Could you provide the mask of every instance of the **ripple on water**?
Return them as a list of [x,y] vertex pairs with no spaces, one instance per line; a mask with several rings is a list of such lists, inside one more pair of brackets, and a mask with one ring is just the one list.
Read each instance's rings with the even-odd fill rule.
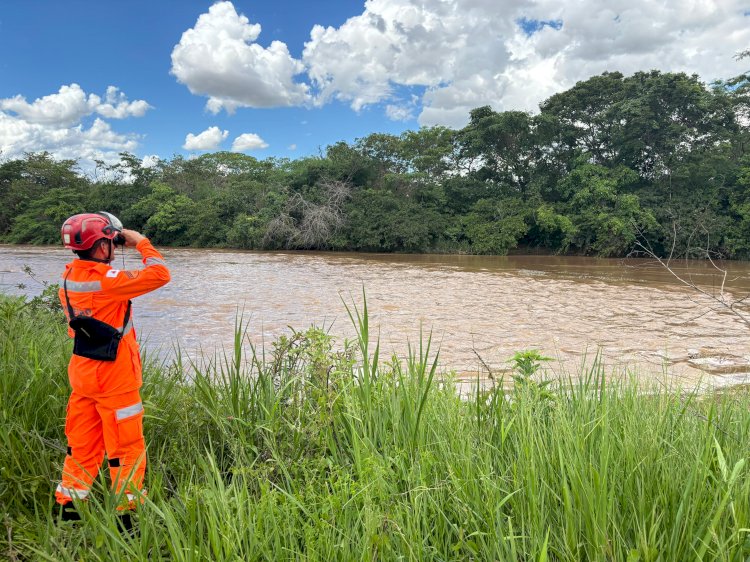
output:
[[[169,347],[175,339],[188,351],[230,345],[236,314],[244,313],[251,342],[266,345],[293,326],[298,329],[324,324],[334,333],[351,339],[355,334],[343,303],[362,305],[362,289],[366,290],[372,333],[380,336],[384,353],[406,354],[407,342],[414,344],[429,334],[440,346],[441,364],[460,372],[481,371],[485,365],[498,372],[508,367],[508,359],[519,349],[537,348],[567,370],[598,354],[611,369],[626,364],[650,373],[666,365],[678,379],[693,380],[709,376],[722,382],[737,378],[750,369],[748,328],[730,313],[711,311],[712,302],[675,283],[668,273],[638,260],[605,260],[557,257],[404,256],[349,254],[227,252],[177,249],[164,251],[172,273],[172,282],[160,291],[136,299],[135,320],[140,335],[147,338],[148,345]],[[4,290],[14,292],[18,283],[26,281],[31,292],[35,290],[21,271],[27,263],[41,279],[56,282],[70,253],[61,249],[4,247],[0,255],[0,282]],[[738,295],[750,293],[750,263],[732,263],[728,289]],[[699,262],[690,266],[701,273],[693,278],[718,287],[712,271]],[[142,267],[132,254],[126,262],[128,267]]]

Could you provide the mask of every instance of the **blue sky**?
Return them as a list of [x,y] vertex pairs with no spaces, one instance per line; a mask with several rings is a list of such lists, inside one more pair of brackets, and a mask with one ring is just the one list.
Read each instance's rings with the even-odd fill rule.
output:
[[[369,108],[358,113],[350,110],[348,104],[334,103],[321,110],[300,107],[267,109],[242,108],[230,116],[224,112],[214,116],[204,110],[206,99],[192,94],[170,74],[170,53],[184,31],[194,25],[198,16],[209,8],[213,2],[156,2],[137,0],[118,2],[12,0],[0,10],[0,52],[10,54],[0,59],[0,99],[22,94],[30,101],[57,92],[61,85],[76,83],[86,92],[103,96],[108,86],[115,85],[131,99],[143,99],[154,107],[141,118],[132,117],[112,125],[120,132],[144,135],[139,141],[140,155],[153,154],[168,157],[174,154],[191,154],[182,148],[187,133],[199,133],[212,125],[232,133],[255,132],[269,144],[268,149],[247,152],[258,157],[274,156],[295,157],[314,153],[339,140],[351,140],[375,131],[398,133],[417,124],[384,120],[381,113]],[[261,44],[268,44],[273,40],[285,41],[291,52],[299,54],[312,26],[319,22],[340,26],[348,17],[362,13],[361,1],[317,0],[313,2],[235,2],[236,7],[256,22],[262,22]],[[229,150],[231,142],[222,146]]]
[[471,109],[480,105],[532,111],[548,96],[605,69],[628,73],[652,68],[699,73],[705,80],[730,77],[746,70],[732,55],[750,47],[750,22],[743,2],[698,0],[689,14],[680,0],[669,0],[656,6],[649,0],[601,3],[597,0],[450,0],[290,1],[160,1],[8,0],[0,8],[0,148],[5,158],[44,149],[60,157],[116,161],[118,152],[125,149],[141,157],[201,154],[213,150],[237,150],[261,158],[273,156],[294,158],[317,153],[338,140],[351,141],[374,132],[395,133],[430,125],[463,126]]

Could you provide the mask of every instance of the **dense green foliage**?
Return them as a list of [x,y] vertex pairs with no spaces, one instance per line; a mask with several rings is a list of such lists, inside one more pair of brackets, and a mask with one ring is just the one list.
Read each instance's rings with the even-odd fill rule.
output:
[[750,96],[747,79],[706,87],[696,76],[650,71],[627,77],[617,72],[595,76],[543,102],[537,115],[514,111],[498,113],[485,106],[472,110],[469,124],[459,131],[436,127],[392,135],[375,133],[350,144],[338,142],[318,157],[260,160],[240,154],[221,152],[190,159],[177,156],[148,169],[128,153],[117,166],[100,166],[91,178],[77,175],[75,161],[55,161],[43,153],[0,163],[0,241],[19,243],[58,243],[58,230],[64,218],[78,211],[105,209],[162,245],[221,246],[254,249],[329,249],[398,252],[461,252],[503,254],[516,248],[608,256],[627,255],[638,240],[662,254],[674,250],[684,254],[697,247],[728,258],[750,258]]
[[606,381],[596,365],[578,381],[557,388],[539,381],[539,355],[532,351],[515,355],[515,388],[508,395],[500,386],[463,400],[450,383],[440,381],[427,344],[405,361],[379,361],[377,351],[368,347],[367,313],[353,313],[361,335],[354,345],[338,352],[327,334],[316,328],[279,339],[267,357],[243,356],[242,325],[238,327],[234,352],[215,361],[162,365],[147,361],[142,392],[147,410],[145,427],[149,458],[148,497],[135,515],[138,532],[131,536],[118,532],[112,494],[103,475],[87,503],[81,503],[82,523],[58,522],[53,514],[53,491],[65,452],[63,424],[67,394],[66,363],[71,349],[59,315],[18,299],[0,298],[0,534],[0,558],[11,560],[378,560],[741,561],[750,556],[750,479],[746,460],[750,452],[750,396],[744,391],[702,397]]

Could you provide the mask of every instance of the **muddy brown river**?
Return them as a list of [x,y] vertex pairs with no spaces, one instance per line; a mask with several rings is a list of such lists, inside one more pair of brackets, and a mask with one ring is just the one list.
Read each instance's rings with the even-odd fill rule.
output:
[[[236,315],[243,314],[249,338],[257,347],[269,349],[278,336],[315,325],[327,328],[339,341],[356,335],[343,303],[361,307],[364,288],[370,313],[371,333],[379,337],[384,353],[405,356],[408,343],[418,344],[420,332],[432,334],[433,346],[440,349],[440,367],[466,378],[502,372],[515,351],[534,348],[555,359],[548,365],[552,375],[574,375],[599,352],[610,374],[634,372],[643,377],[660,377],[664,374],[681,385],[693,386],[698,380],[715,386],[750,382],[750,327],[708,297],[680,284],[667,270],[650,261],[540,256],[501,257],[335,253],[255,252],[167,249],[163,252],[173,275],[170,285],[134,301],[135,327],[147,350],[168,357],[176,344],[191,355],[231,347]],[[39,279],[55,283],[71,253],[63,249],[0,245],[0,291],[13,294],[36,294],[42,289],[22,271],[27,264]],[[720,296],[722,281],[728,303],[750,294],[750,262],[726,262],[715,264],[727,271],[726,279],[710,262],[680,262],[675,269],[710,295]],[[135,251],[126,251],[126,268],[141,267]],[[740,303],[738,309],[750,317],[750,308]],[[113,266],[121,269],[124,263],[119,255]]]

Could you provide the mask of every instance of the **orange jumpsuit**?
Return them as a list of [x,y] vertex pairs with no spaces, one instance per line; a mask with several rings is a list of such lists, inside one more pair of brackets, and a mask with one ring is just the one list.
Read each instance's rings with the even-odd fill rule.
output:
[[[65,428],[68,445],[61,482],[55,494],[58,503],[65,504],[74,497],[85,499],[98,472],[106,450],[113,486],[117,493],[124,492],[122,508],[133,504],[135,491],[142,492],[146,464],[145,443],[143,436],[143,408],[139,392],[142,382],[140,353],[132,321],[128,321],[114,361],[100,361],[73,355],[69,363],[68,374],[72,392],[68,403]],[[171,277],[161,255],[146,238],[136,245],[146,267],[140,270],[117,270],[104,263],[77,259],[66,265],[68,297],[76,315],[89,315],[121,330],[129,299],[152,291],[166,284]],[[64,312],[69,316],[61,280],[59,294]],[[69,334],[72,338],[75,333],[69,328]]]

